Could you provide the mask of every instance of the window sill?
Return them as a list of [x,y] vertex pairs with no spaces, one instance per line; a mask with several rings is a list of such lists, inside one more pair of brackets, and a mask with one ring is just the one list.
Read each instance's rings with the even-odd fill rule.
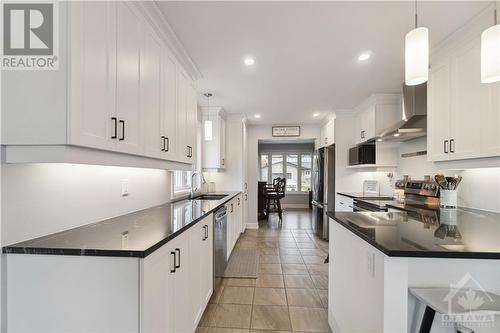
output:
[[285,192],[285,195],[308,195],[309,193],[309,192],[293,191],[289,192]]
[[181,189],[183,190],[172,191],[171,199],[178,199],[185,198],[189,197],[190,193],[190,189]]

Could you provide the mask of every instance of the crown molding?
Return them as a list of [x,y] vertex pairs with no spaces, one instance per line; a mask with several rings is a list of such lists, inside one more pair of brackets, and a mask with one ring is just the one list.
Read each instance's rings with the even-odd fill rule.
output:
[[136,1],[138,2],[133,2],[137,7],[145,16],[152,25],[158,35],[163,39],[170,51],[175,57],[184,70],[192,79],[194,81],[201,79],[203,76],[190,56],[187,52],[184,46],[175,33],[171,26],[166,19],[158,5],[157,1]]

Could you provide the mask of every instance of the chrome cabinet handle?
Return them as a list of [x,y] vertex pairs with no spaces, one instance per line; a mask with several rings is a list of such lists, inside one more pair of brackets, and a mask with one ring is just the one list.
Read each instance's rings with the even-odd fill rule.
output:
[[161,142],[162,146],[161,147],[161,151],[165,151],[165,137],[163,136],[161,136]]
[[448,151],[448,140],[444,140],[444,145],[443,150],[444,148],[444,153],[446,153],[447,155]]
[[455,147],[454,143],[454,139],[450,139],[450,153],[454,153],[455,152],[454,145]]

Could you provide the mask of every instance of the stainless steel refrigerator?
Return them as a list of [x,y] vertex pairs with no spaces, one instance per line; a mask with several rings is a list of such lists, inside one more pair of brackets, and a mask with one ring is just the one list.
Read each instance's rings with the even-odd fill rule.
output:
[[312,227],[316,235],[328,241],[329,233],[329,219],[326,213],[334,210],[335,196],[335,146],[331,144],[331,146],[318,149],[313,153],[312,170]]

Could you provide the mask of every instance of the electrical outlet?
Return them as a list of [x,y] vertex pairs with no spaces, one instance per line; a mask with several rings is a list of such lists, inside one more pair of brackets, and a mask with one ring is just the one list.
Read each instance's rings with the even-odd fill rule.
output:
[[129,247],[129,237],[128,239],[129,234],[128,231],[124,231],[126,232],[122,232],[122,249],[128,249]]
[[122,179],[121,182],[121,195],[124,196],[128,196],[129,194],[129,183],[128,179]]

